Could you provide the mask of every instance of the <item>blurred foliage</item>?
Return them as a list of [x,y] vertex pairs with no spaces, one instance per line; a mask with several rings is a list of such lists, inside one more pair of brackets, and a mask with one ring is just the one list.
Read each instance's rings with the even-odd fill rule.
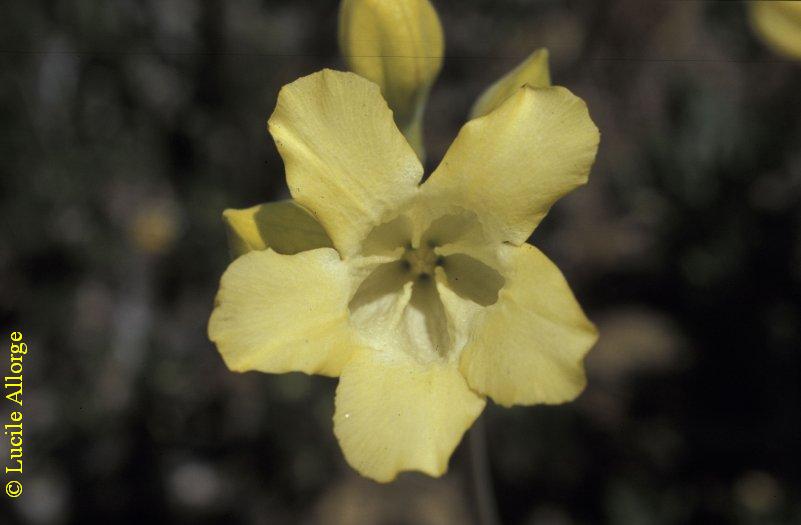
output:
[[[461,481],[464,451],[458,452],[442,481],[405,474],[397,484],[381,486],[359,479],[345,466],[331,430],[334,380],[319,378],[228,373],[204,332],[219,277],[229,261],[221,210],[287,197],[282,165],[264,126],[281,85],[323,67],[344,67],[336,52],[336,2],[231,0],[129,0],[16,2],[0,19],[0,192],[3,232],[0,242],[0,312],[5,330],[23,330],[31,350],[26,358],[24,495],[17,501],[0,501],[1,523],[465,523],[471,509]],[[590,185],[560,202],[532,238],[564,271],[602,336],[588,361],[589,387],[576,404],[487,412],[495,490],[505,524],[801,523],[801,96],[801,64],[772,55],[751,35],[743,2],[694,2],[436,1],[447,36],[444,72],[432,92],[425,124],[430,168],[436,165],[481,91],[540,45],[550,48],[553,80],[585,98],[603,137]]]

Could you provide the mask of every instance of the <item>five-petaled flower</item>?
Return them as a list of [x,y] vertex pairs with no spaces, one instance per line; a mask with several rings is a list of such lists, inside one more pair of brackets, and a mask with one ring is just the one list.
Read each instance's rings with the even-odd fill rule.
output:
[[442,474],[455,447],[485,406],[486,395],[503,406],[566,402],[576,397],[585,385],[582,360],[598,336],[556,266],[526,240],[557,199],[586,181],[600,138],[583,101],[562,87],[522,87],[486,115],[467,122],[430,178],[422,184],[423,167],[396,125],[376,85],[354,74],[325,70],[294,81],[283,88],[268,126],[285,164],[287,180],[293,200],[225,212],[236,258],[224,273],[208,331],[231,370],[279,373],[294,371],[340,377],[335,400],[334,431],[348,462],[363,475],[385,483],[404,470],[417,470],[435,476]]

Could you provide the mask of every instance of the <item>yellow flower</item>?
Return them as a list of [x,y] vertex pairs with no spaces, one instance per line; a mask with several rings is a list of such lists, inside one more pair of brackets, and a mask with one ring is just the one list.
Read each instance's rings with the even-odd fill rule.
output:
[[[376,85],[354,74],[325,70],[290,83],[282,89],[268,126],[284,162],[293,201],[225,214],[240,252],[252,249],[232,262],[223,276],[208,331],[231,370],[279,373],[294,371],[340,377],[335,402],[334,430],[348,463],[365,476],[385,483],[404,470],[418,470],[433,476],[442,474],[455,447],[485,406],[485,395],[504,406],[563,402],[574,399],[586,385],[582,361],[597,335],[556,266],[526,240],[557,199],[586,181],[600,138],[583,101],[562,87],[520,88],[493,112],[466,123],[431,178],[421,185],[423,167],[396,125]],[[320,228],[281,217],[292,206],[316,219]],[[274,223],[289,232],[295,222],[300,226],[295,235],[270,236],[270,214],[275,212]]]
[[340,6],[338,35],[340,47],[350,70],[378,84],[386,101],[394,113],[395,122],[422,160],[425,156],[422,135],[422,119],[430,89],[441,69],[444,50],[444,35],[436,11],[428,0],[343,0]]
[[760,1],[749,3],[750,16],[751,22],[758,35],[771,47],[777,52],[796,59],[801,59],[801,2],[795,1]]

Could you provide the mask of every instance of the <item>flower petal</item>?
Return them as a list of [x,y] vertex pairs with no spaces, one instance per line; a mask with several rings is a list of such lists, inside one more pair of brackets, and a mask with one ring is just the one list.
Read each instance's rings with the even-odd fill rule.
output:
[[485,116],[468,122],[462,129],[437,169],[422,187],[422,193],[429,207],[448,204],[455,209],[465,209],[474,211],[485,230],[494,240],[519,244],[525,241],[556,200],[586,181],[597,150],[599,134],[588,113],[585,103],[565,88],[557,87],[536,89],[527,86],[520,89],[495,110]]
[[233,259],[252,250],[263,250],[269,247],[281,254],[291,254],[322,247],[332,247],[332,242],[322,227],[309,212],[292,200],[286,200],[277,202],[270,202],[244,209],[228,209],[223,212],[223,218],[227,226],[230,251]]
[[749,2],[750,18],[752,24],[756,31],[769,46],[779,53],[792,58],[801,59],[801,2],[793,1],[760,1],[758,2]]
[[534,52],[520,64],[493,84],[479,96],[471,111],[471,119],[477,118],[486,115],[499,106],[520,88],[525,85],[537,88],[551,87],[551,82],[548,61],[548,51],[543,47]]
[[340,260],[336,250],[321,248],[292,255],[281,255],[270,249],[250,252],[232,262],[222,277],[208,329],[209,337],[217,346],[228,367],[235,371],[255,370],[272,373],[297,372],[337,376],[352,352],[353,344],[349,325],[347,304],[351,291],[348,265]]
[[379,265],[360,285],[349,303],[351,325],[357,331],[363,344],[381,352],[405,352],[422,362],[433,361],[446,355],[451,348],[447,320],[434,283],[429,279],[410,280],[408,270],[404,268],[400,260]]
[[597,339],[597,333],[592,323],[587,319],[558,268],[539,250],[527,243],[519,247],[503,246],[501,255],[506,270],[504,274],[506,282],[496,303],[489,307],[477,321],[477,327],[464,349],[460,359],[460,368],[472,389],[489,396],[498,403],[505,406],[543,403],[554,404],[572,400],[583,390],[586,382],[582,360]]
[[332,238],[334,244],[343,256],[354,255],[369,231],[386,220],[388,212],[395,210],[416,193],[423,169],[414,152],[393,122],[392,113],[381,96],[378,86],[352,73],[323,70],[295,81],[283,87],[278,97],[277,106],[269,121],[269,128],[284,161],[290,192],[297,202],[312,212]]
[[432,476],[439,476],[447,470],[448,459],[466,431],[480,414],[486,402],[469,389],[464,379],[455,367],[441,362],[422,364],[402,352],[383,353],[372,350],[358,350],[343,370],[337,390],[335,403],[334,430],[348,463],[363,475],[380,482],[392,481],[400,471],[417,470]]

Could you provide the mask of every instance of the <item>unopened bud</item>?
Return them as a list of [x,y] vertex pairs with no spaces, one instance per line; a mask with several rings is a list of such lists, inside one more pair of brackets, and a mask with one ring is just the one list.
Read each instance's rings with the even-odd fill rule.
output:
[[551,83],[548,61],[548,51],[544,47],[535,51],[520,64],[485,90],[475,103],[471,111],[471,119],[486,115],[499,106],[510,96],[517,92],[520,87],[527,85],[537,88],[542,87],[549,87]]
[[425,155],[422,138],[422,118],[430,89],[441,68],[444,49],[443,31],[435,9],[428,0],[343,0],[340,7],[339,20],[339,44],[349,68],[354,72],[378,84],[384,97],[394,114],[395,122],[422,160]]

